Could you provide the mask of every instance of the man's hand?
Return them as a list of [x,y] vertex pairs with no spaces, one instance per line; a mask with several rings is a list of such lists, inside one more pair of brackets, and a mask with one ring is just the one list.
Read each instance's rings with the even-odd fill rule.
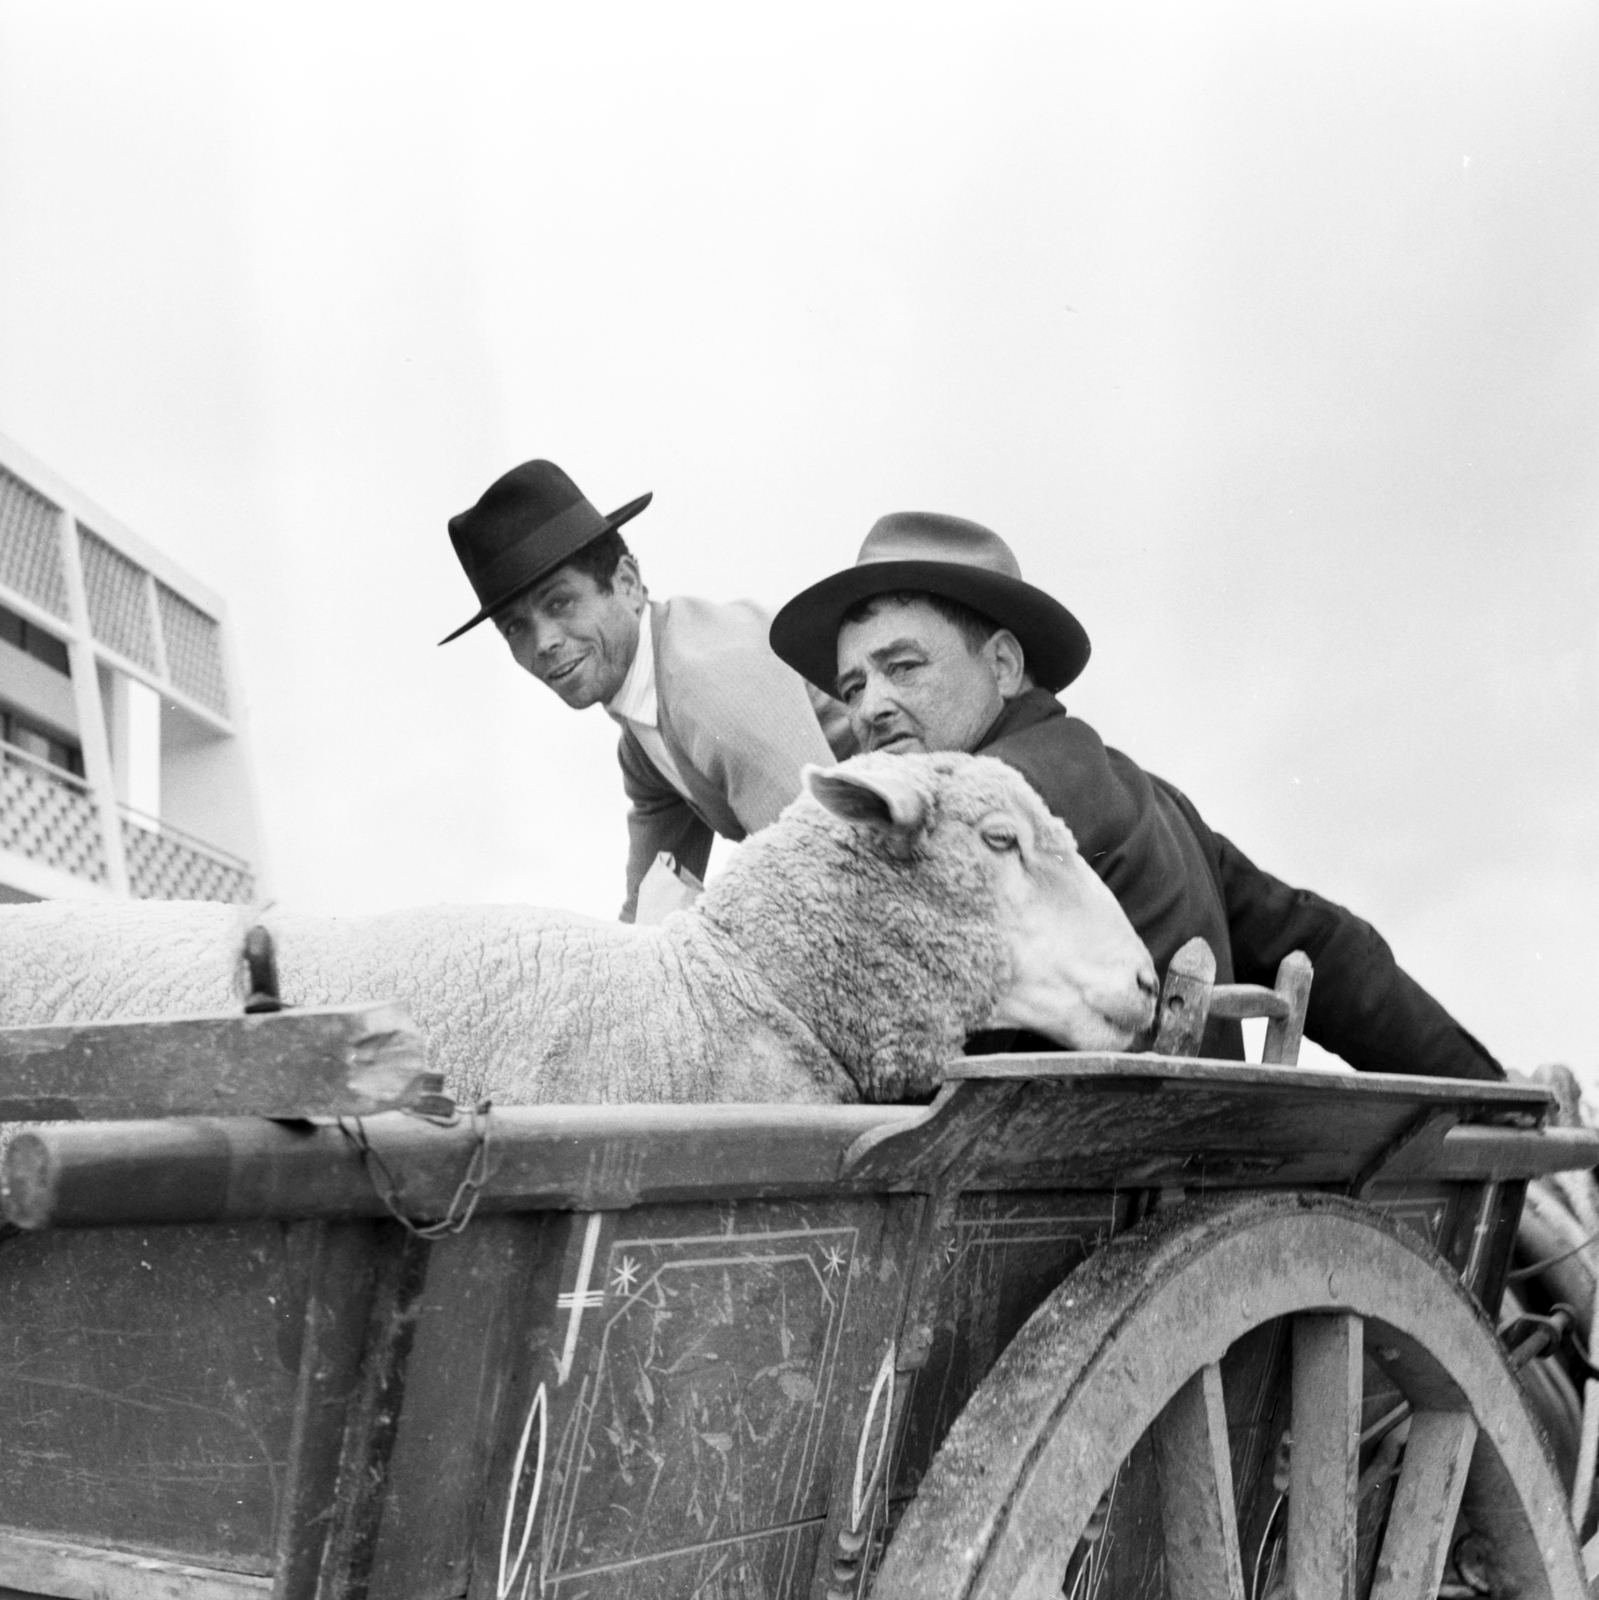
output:
[[690,907],[703,890],[703,883],[692,873],[680,867],[670,852],[659,852],[640,884],[635,921],[636,925],[663,923],[668,914]]

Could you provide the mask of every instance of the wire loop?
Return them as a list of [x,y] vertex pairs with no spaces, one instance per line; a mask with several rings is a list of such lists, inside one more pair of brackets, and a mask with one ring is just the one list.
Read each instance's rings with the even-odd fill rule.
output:
[[428,1241],[461,1234],[471,1221],[490,1173],[490,1133],[492,1102],[486,1098],[473,1106],[470,1113],[475,1142],[465,1170],[441,1219],[427,1224],[414,1220],[401,1208],[398,1184],[379,1151],[370,1143],[362,1117],[340,1117],[336,1120],[341,1133],[360,1153],[368,1178],[388,1213],[414,1237]]

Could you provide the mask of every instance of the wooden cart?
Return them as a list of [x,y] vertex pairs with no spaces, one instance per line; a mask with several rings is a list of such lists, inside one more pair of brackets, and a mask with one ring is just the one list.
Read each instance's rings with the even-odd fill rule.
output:
[[[222,1114],[60,1124],[19,1135],[6,1158],[13,1232],[0,1247],[0,1587],[79,1600],[415,1600],[640,1597],[1039,1596],[1329,1600],[1586,1594],[1586,1578],[1563,1492],[1494,1326],[1526,1180],[1599,1161],[1593,1133],[1548,1127],[1549,1097],[1537,1088],[1122,1055],[972,1058],[928,1107],[527,1107],[439,1122],[401,1111],[333,1118],[351,1084],[367,1015],[353,1030],[294,1013],[191,1027],[181,1064],[155,1023],[7,1045],[7,1062],[45,1061],[0,1111],[36,1110],[70,1055],[80,1076],[50,1102],[57,1114],[107,1108],[82,1092],[86,1060],[135,1062],[115,1110],[194,1108]],[[335,1091],[284,1091],[327,1061]]]

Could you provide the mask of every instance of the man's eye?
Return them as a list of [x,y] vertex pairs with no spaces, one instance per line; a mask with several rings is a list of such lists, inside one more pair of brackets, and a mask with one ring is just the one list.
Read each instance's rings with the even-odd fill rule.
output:
[[861,688],[860,682],[852,681],[837,687],[838,698],[847,706],[853,705],[860,698]]
[[899,659],[889,663],[886,669],[887,675],[893,678],[902,679],[920,665],[918,661],[911,659]]

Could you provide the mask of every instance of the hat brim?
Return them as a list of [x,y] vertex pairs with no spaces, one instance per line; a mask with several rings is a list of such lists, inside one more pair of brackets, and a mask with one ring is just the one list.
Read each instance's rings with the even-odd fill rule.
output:
[[578,547],[555,557],[548,563],[530,575],[520,578],[515,585],[481,608],[473,617],[439,641],[439,646],[448,643],[476,627],[571,560],[582,549],[630,520],[644,510],[654,497],[653,490],[629,502],[606,517],[600,527]]
[[974,609],[1015,635],[1023,649],[1027,669],[1035,683],[1053,693],[1065,687],[1081,673],[1092,651],[1088,635],[1076,618],[1054,598],[1022,580],[966,564],[918,560],[866,562],[830,576],[795,596],[777,612],[769,634],[774,653],[827,694],[836,694],[838,636],[845,614],[855,605],[874,596],[904,591],[931,593]]

